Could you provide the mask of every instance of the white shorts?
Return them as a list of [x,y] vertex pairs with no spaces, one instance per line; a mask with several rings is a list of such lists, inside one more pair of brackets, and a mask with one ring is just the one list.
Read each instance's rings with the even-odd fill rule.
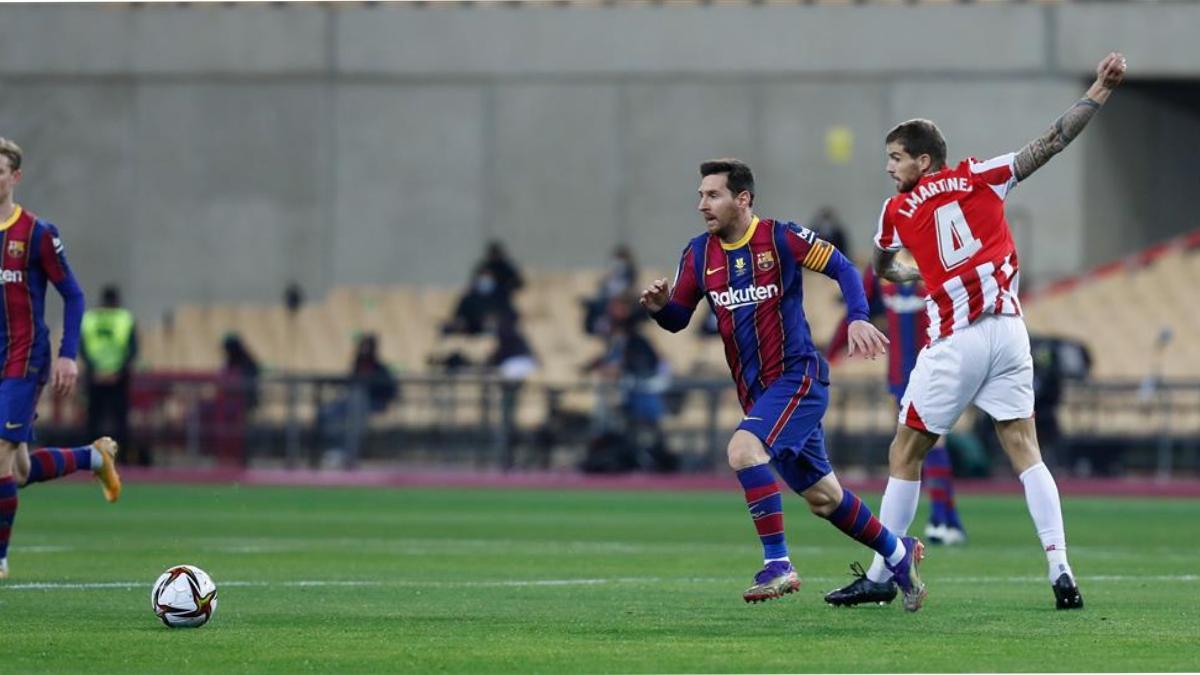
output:
[[899,424],[941,435],[948,433],[967,406],[972,403],[998,421],[1030,418],[1034,413],[1033,365],[1027,328],[1020,316],[986,314],[966,328],[955,332],[920,351],[901,402]]

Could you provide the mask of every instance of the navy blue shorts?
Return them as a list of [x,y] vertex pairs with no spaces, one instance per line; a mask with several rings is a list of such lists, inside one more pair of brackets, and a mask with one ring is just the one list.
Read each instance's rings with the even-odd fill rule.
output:
[[33,426],[37,403],[42,385],[40,378],[0,378],[0,423],[4,424],[0,432],[0,438],[19,444],[32,442],[34,437]]
[[802,492],[833,471],[825,449],[822,419],[828,404],[828,390],[826,385],[810,377],[799,375],[789,376],[785,375],[771,385],[754,404],[737,428],[754,434],[763,444],[771,458],[771,464],[788,485],[796,492]]

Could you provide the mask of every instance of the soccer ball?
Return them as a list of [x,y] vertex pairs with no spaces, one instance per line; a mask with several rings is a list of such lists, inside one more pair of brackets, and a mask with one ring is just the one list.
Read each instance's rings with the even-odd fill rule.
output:
[[198,627],[206,624],[217,608],[217,590],[214,583],[207,573],[195,566],[183,564],[170,567],[156,580],[151,593],[151,607],[157,617],[168,627]]

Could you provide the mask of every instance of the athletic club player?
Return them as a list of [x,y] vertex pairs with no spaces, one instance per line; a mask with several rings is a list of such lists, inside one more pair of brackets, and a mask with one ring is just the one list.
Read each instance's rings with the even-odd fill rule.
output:
[[[1019,268],[1016,250],[1004,213],[1004,200],[1012,188],[1030,176],[1075,139],[1124,78],[1127,63],[1121,53],[1109,53],[1098,65],[1096,79],[1083,96],[1042,134],[1018,151],[981,162],[969,158],[954,166],[946,165],[946,144],[938,128],[929,120],[910,120],[894,128],[886,137],[887,171],[896,182],[898,193],[885,201],[876,235],[875,268],[879,276],[899,283],[922,278],[928,290],[929,346],[920,353],[900,408],[897,432],[889,451],[890,476],[880,511],[881,522],[895,532],[907,532],[918,506],[922,458],[940,437],[950,430],[966,406],[972,403],[993,417],[1003,447],[1024,487],[1027,504],[1048,561],[1048,574],[1058,609],[1082,609],[1083,601],[1067,558],[1065,534],[1057,485],[1041,458],[1033,419],[1032,356],[1018,298]],[[872,584],[886,583],[892,575],[878,558],[865,575]],[[915,257],[917,269],[899,262],[895,253],[906,247]]]

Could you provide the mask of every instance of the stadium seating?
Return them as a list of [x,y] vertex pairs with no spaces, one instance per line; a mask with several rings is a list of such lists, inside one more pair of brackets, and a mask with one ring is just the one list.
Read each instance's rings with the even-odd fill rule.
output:
[[[143,327],[141,368],[159,371],[206,371],[221,367],[221,340],[227,333],[239,333],[267,371],[339,376],[348,369],[356,336],[367,331],[380,334],[383,359],[398,373],[415,376],[438,374],[431,360],[457,351],[473,363],[483,363],[494,346],[492,337],[442,336],[439,328],[451,313],[461,289],[453,286],[357,286],[336,288],[291,316],[281,305],[186,305],[175,309],[172,321]],[[1190,290],[1200,283],[1200,249],[1193,235],[1022,296],[1030,333],[1076,339],[1089,347],[1095,379],[1139,381],[1147,377],[1200,381],[1200,315],[1180,310],[1191,306]],[[583,333],[583,299],[595,292],[602,270],[532,271],[515,299],[524,331],[541,365],[531,382],[562,389],[562,406],[585,414],[595,410],[596,401],[580,368],[603,351],[601,339]],[[1173,433],[1200,432],[1200,403],[1172,393],[1170,414],[1143,395],[1102,413],[1078,398],[1088,392],[1069,391],[1062,422],[1065,430],[1107,434],[1170,426]],[[697,329],[708,310],[700,309],[689,330],[673,335],[649,325],[644,332],[678,377],[729,380],[722,341]],[[883,405],[886,396],[832,398],[827,426],[848,432],[886,430],[893,422],[891,405]],[[840,322],[844,311],[837,286],[813,275],[806,285],[805,308],[815,340],[824,345]],[[445,414],[478,415],[478,408],[449,413],[437,406],[411,403],[376,419],[376,424],[399,425],[440,420]],[[834,381],[882,382],[887,360],[839,359],[833,367]],[[708,422],[709,407],[706,393],[694,390],[666,426],[698,430]],[[520,427],[531,428],[543,422],[547,408],[545,389],[537,386],[521,396],[516,413]],[[731,389],[720,394],[717,423],[722,429],[737,425],[741,413]],[[640,283],[663,276],[661,269],[643,273]],[[277,417],[281,412],[267,407],[259,414]],[[457,396],[450,388],[438,395]]]

